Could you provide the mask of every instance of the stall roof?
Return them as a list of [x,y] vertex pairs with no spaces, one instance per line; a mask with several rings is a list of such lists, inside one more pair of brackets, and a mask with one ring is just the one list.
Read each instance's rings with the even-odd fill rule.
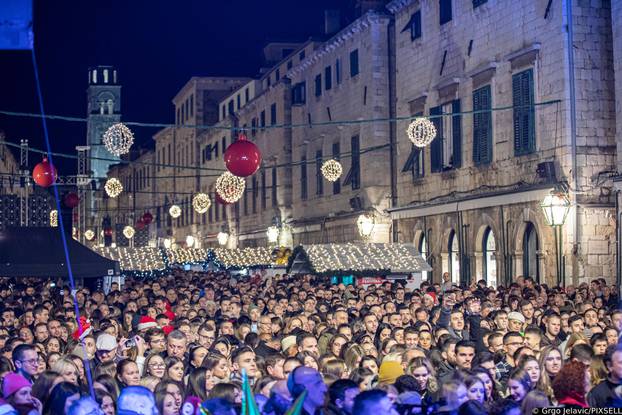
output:
[[266,268],[274,266],[274,262],[271,254],[273,249],[266,247],[256,247],[254,248],[231,249],[217,248],[213,249],[216,262],[220,264],[225,268]]
[[112,247],[94,247],[93,249],[105,257],[119,262],[122,271],[142,271],[140,272],[159,270],[164,270],[166,266],[159,249],[151,247],[139,247],[135,248],[123,247],[110,248]]
[[348,243],[344,244],[324,244],[299,246],[294,251],[288,272],[295,274],[304,273],[314,273],[323,274],[337,272],[346,272],[356,274],[368,273],[385,274],[401,274],[426,271],[431,271],[431,268],[412,244],[401,244]]
[[[9,277],[68,277],[68,271],[62,238],[59,228],[41,227],[16,227],[0,231],[0,276]],[[92,278],[119,274],[119,263],[99,255],[69,236],[67,242],[72,272],[75,277]]]

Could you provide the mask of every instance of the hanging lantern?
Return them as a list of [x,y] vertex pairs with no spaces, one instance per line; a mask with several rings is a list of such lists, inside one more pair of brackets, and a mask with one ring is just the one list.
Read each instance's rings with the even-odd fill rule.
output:
[[87,229],[84,233],[86,240],[90,241],[94,238],[95,234],[93,230],[89,229]]
[[362,214],[358,217],[357,221],[357,225],[360,235],[366,240],[370,239],[372,235],[375,224],[375,219],[373,215],[365,213],[367,214]]
[[192,203],[193,207],[196,212],[201,214],[207,212],[207,211],[211,205],[211,201],[208,195],[204,193],[197,193],[193,198]]
[[107,150],[113,155],[118,156],[128,153],[130,148],[132,145],[134,140],[133,133],[123,123],[117,123],[110,126],[103,136],[103,142]]
[[181,208],[177,205],[173,204],[169,209],[169,213],[172,218],[178,218],[181,214]]
[[278,240],[279,235],[280,231],[278,227],[276,226],[269,226],[266,233],[268,240],[268,242],[272,244],[277,242]]
[[188,248],[191,248],[195,243],[195,239],[192,235],[188,235],[186,238],[186,244]]
[[343,170],[341,163],[339,161],[332,159],[326,161],[322,164],[321,169],[322,174],[328,181],[333,182],[337,181],[341,177]]
[[80,200],[77,194],[72,192],[66,194],[63,199],[64,205],[68,208],[72,209],[78,206]]
[[171,239],[167,238],[166,237],[163,241],[163,244],[166,249],[170,249],[172,244],[172,243]]
[[229,238],[229,234],[226,232],[222,232],[222,231],[218,233],[217,237],[218,243],[222,246],[226,245]]
[[261,153],[258,147],[253,142],[249,141],[244,133],[240,133],[238,140],[229,145],[224,154],[224,159],[227,169],[234,175],[240,177],[246,177],[255,173],[261,165]]
[[50,163],[48,161],[47,157],[43,157],[43,160],[34,167],[33,172],[33,179],[35,183],[42,187],[48,187],[52,185],[56,181],[57,177],[57,171],[55,167]]
[[132,226],[128,225],[126,226],[125,226],[123,230],[123,234],[126,238],[130,239],[134,236],[135,232],[134,228]]
[[243,178],[236,176],[229,172],[225,172],[220,176],[219,176],[216,182],[216,190],[222,199],[228,203],[234,203],[240,199],[245,189],[245,181]]
[[416,147],[424,147],[428,145],[433,141],[436,136],[437,132],[435,126],[428,118],[418,117],[413,120],[408,127],[406,131],[408,137]]
[[143,230],[145,227],[146,226],[142,218],[136,222],[135,227],[136,230]]
[[145,212],[142,217],[142,219],[145,225],[149,225],[153,220],[153,215],[149,212]]
[[51,210],[49,216],[50,226],[53,227],[57,227],[58,225],[58,211],[56,210]]
[[121,194],[123,190],[123,186],[119,180],[115,178],[111,178],[106,181],[104,188],[108,196],[112,198],[115,198]]

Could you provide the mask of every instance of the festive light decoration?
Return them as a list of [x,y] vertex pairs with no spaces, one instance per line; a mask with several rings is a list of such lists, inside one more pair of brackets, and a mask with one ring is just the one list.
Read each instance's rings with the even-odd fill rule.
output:
[[191,248],[195,243],[195,239],[192,235],[188,235],[186,238],[186,243],[187,247]]
[[230,249],[220,248],[213,249],[216,261],[216,262],[221,264],[225,268],[241,268],[274,266],[274,265],[271,253],[272,253],[272,249],[265,247],[258,247],[256,248]]
[[145,212],[142,217],[142,219],[145,224],[145,225],[149,225],[153,220],[153,215],[149,212]]
[[229,234],[226,232],[222,232],[222,231],[218,233],[217,238],[218,243],[223,246],[226,245],[229,238]]
[[570,208],[570,202],[564,193],[552,191],[551,193],[546,196],[540,204],[546,219],[548,226],[563,226]]
[[293,247],[293,239],[292,228],[291,226],[287,224],[283,224],[281,227],[279,237],[279,243],[278,243],[280,247],[286,247],[290,248]]
[[230,203],[234,203],[240,199],[245,189],[245,180],[240,177],[234,175],[229,172],[225,172],[219,176],[216,182],[216,190],[218,194],[225,202]]
[[107,258],[119,262],[120,269],[123,271],[139,271],[143,272],[156,271],[160,271],[166,268],[161,251],[159,249],[150,247],[131,248],[125,247],[114,248],[108,247],[95,247],[94,250]]
[[135,231],[133,227],[129,225],[128,225],[123,228],[123,233],[126,238],[131,239],[135,235]]
[[269,226],[266,233],[267,234],[268,242],[272,244],[276,243],[278,240],[280,229],[276,226]]
[[373,215],[365,213],[367,214],[362,214],[358,217],[357,222],[357,226],[360,234],[364,239],[368,239],[371,237],[375,224],[375,219]]
[[175,249],[167,249],[165,253],[168,259],[168,263],[172,265],[179,264],[192,264],[203,263],[207,262],[208,258],[208,253],[205,249],[187,248],[179,248]]
[[424,147],[428,145],[433,141],[436,136],[437,132],[435,126],[428,118],[418,117],[413,120],[408,127],[406,131],[408,137],[416,147]]
[[333,159],[329,159],[322,164],[321,169],[322,174],[328,181],[333,182],[337,181],[341,177],[343,170],[341,163],[338,161]]
[[169,209],[169,213],[172,218],[178,218],[181,214],[182,213],[181,208],[177,205],[173,204]]
[[57,227],[58,225],[58,211],[56,210],[51,210],[49,215],[50,219],[50,226],[53,227]]
[[105,229],[104,230],[104,236],[112,237],[113,235],[113,229],[111,228],[107,228]]
[[227,205],[232,204],[226,201],[219,195],[217,191],[215,193],[215,199],[216,203],[218,203],[222,205]]
[[131,146],[132,146],[134,139],[133,134],[128,127],[121,123],[117,123],[110,126],[103,135],[103,142],[107,150],[113,155],[118,156],[128,153]]
[[141,231],[139,230],[143,230],[145,227],[146,226],[142,218],[138,220],[135,225],[135,229]]
[[172,240],[168,238],[166,238],[163,240],[163,244],[166,249],[170,249],[172,245]]
[[57,171],[55,167],[50,163],[48,161],[47,157],[43,157],[43,160],[34,167],[33,172],[33,179],[35,183],[42,187],[48,187],[52,185],[56,181],[57,177]]
[[249,141],[244,133],[240,133],[238,140],[229,145],[224,154],[225,165],[232,174],[239,177],[246,177],[255,173],[260,166],[262,158],[260,150],[253,142]]
[[115,198],[121,194],[123,190],[123,186],[120,181],[116,178],[111,178],[106,181],[104,188],[108,196],[112,198]]
[[211,205],[211,201],[208,195],[204,193],[197,193],[193,198],[192,203],[193,207],[196,212],[201,214],[207,212]]
[[87,229],[84,233],[85,238],[89,241],[93,240],[93,239],[95,235],[94,231],[90,229]]
[[64,205],[69,208],[72,209],[78,206],[80,200],[77,194],[72,192],[66,194],[63,199]]

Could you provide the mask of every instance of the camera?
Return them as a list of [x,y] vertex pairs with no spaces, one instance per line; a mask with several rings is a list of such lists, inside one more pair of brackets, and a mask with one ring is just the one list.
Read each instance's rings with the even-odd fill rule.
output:
[[136,343],[135,338],[132,338],[127,340],[126,339],[125,346],[129,348],[136,346]]

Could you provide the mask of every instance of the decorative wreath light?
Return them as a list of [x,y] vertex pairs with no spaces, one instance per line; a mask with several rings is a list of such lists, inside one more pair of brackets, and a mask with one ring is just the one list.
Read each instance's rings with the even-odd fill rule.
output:
[[90,241],[94,238],[95,234],[93,230],[89,229],[87,229],[84,233],[85,238],[89,241]]
[[267,234],[268,242],[271,243],[276,243],[278,240],[280,232],[280,229],[276,226],[269,226],[266,233]]
[[169,213],[172,218],[178,218],[181,214],[181,208],[177,205],[172,205],[169,209]]
[[211,205],[211,201],[208,195],[204,193],[197,193],[193,198],[192,203],[193,207],[196,212],[201,214],[207,212]]
[[115,198],[121,194],[123,190],[123,186],[120,181],[116,178],[111,178],[106,181],[104,188],[108,196],[112,198]]
[[56,210],[51,210],[49,215],[50,217],[50,226],[53,227],[57,227],[58,225],[58,211]]
[[244,192],[245,188],[245,179],[235,176],[227,171],[222,174],[218,178],[216,182],[216,190],[220,196],[225,202],[230,203],[234,203],[238,201],[242,196]]
[[135,231],[133,227],[129,225],[128,225],[124,227],[123,232],[124,236],[129,239],[130,239],[135,235]]
[[121,123],[116,123],[107,129],[103,136],[103,142],[108,151],[112,154],[118,156],[128,153],[131,146],[132,146],[134,139],[133,134],[130,129]]
[[329,159],[322,164],[321,169],[322,174],[328,181],[333,182],[337,181],[341,177],[343,170],[341,163],[338,161],[333,159]]
[[435,126],[428,118],[418,117],[413,120],[408,127],[406,131],[408,137],[416,147],[424,147],[428,145],[433,141],[436,136],[437,132]]

